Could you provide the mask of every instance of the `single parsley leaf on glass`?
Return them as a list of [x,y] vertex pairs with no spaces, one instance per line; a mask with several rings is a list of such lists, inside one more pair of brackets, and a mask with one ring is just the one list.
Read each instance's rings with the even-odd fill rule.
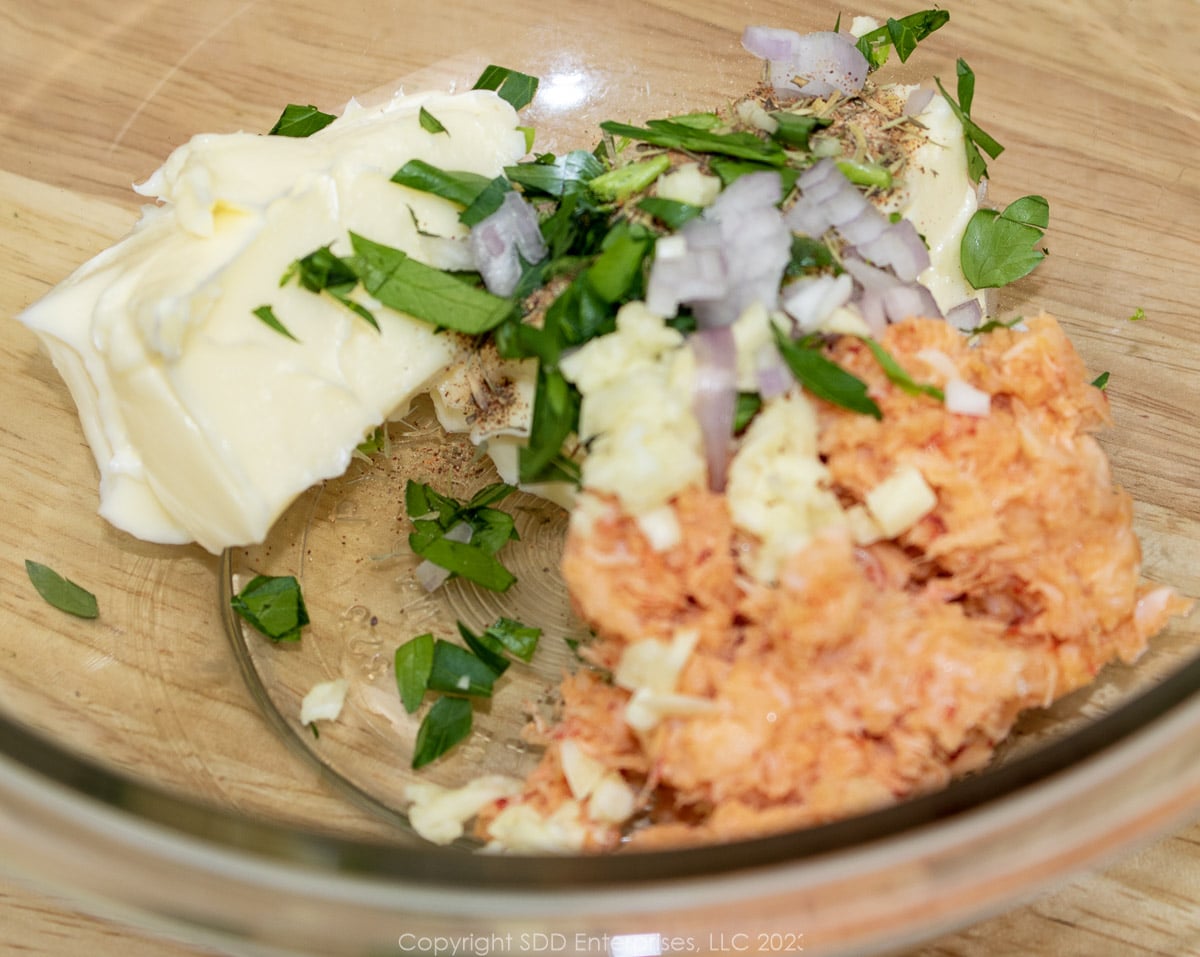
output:
[[909,395],[916,395],[923,394],[940,401],[944,401],[944,391],[934,385],[917,383],[890,353],[885,350],[877,341],[871,338],[862,338],[889,380]]
[[494,637],[486,633],[476,635],[460,621],[457,626],[459,632],[469,650],[499,677],[510,667],[510,661],[506,658],[504,646]]
[[268,576],[260,575],[253,578],[231,601],[232,609],[257,630],[275,642],[299,642],[302,628],[310,622],[299,584],[294,576]]
[[796,379],[813,395],[846,409],[881,419],[882,413],[877,404],[869,397],[866,384],[824,356],[816,346],[793,340],[776,325],[774,332],[777,348]]
[[491,696],[497,673],[490,665],[468,649],[443,639],[435,639],[431,666],[427,684],[428,689],[450,694],[486,697]]
[[80,618],[91,619],[98,617],[98,605],[94,595],[74,582],[65,578],[47,566],[27,559],[25,565],[27,573],[35,588],[44,600],[57,609]]
[[509,618],[501,617],[485,630],[485,635],[496,640],[509,653],[527,663],[532,660],[542,634],[542,629],[530,626]]
[[312,105],[289,104],[285,108],[279,118],[267,134],[302,138],[309,136],[334,122],[336,117],[321,111]]
[[449,134],[444,125],[423,106],[419,110],[418,120],[422,129],[433,134],[444,133]]
[[472,705],[468,698],[445,696],[437,700],[426,715],[418,729],[411,765],[414,771],[437,759],[470,734],[473,716]]
[[430,632],[413,638],[398,647],[394,657],[395,678],[400,696],[406,711],[411,714],[418,710],[428,686],[429,678],[432,670],[435,640]]
[[889,18],[884,25],[859,37],[856,46],[866,59],[870,70],[874,71],[886,63],[891,48],[896,50],[901,62],[905,62],[919,43],[946,23],[950,17],[949,12],[932,8],[897,19]]
[[[415,554],[452,573],[495,591],[505,591],[517,580],[495,556],[507,541],[519,539],[512,516],[491,506],[516,490],[512,486],[497,482],[482,489],[465,505],[432,489],[428,484],[408,480],[405,491],[405,505],[414,529],[407,542]],[[470,539],[465,542],[454,540],[446,534],[463,523],[471,529]]]
[[493,91],[517,110],[521,110],[533,100],[539,85],[538,78],[507,68],[489,64],[484,70],[471,89]]
[[299,341],[276,316],[271,305],[264,305],[252,310],[253,314],[268,326],[277,332],[294,341]]
[[969,221],[963,235],[960,248],[963,274],[975,289],[998,287],[1019,279],[1031,272],[1045,257],[1045,252],[1038,248],[1049,222],[1049,208],[1046,200],[1040,196],[1032,195],[1018,199],[1001,212],[990,209],[978,209]]
[[958,101],[951,97],[942,85],[940,78],[934,77],[938,88],[963,126],[968,163],[968,171],[972,180],[977,182],[988,176],[987,166],[982,153],[996,160],[1005,148],[974,122],[969,115],[973,100],[975,75],[965,60],[959,58],[956,64]]

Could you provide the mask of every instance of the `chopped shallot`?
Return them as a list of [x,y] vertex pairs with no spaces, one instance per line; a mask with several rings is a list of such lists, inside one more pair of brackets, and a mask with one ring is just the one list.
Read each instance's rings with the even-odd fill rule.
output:
[[702,216],[688,222],[678,234],[684,244],[682,248],[675,242],[656,254],[647,284],[646,303],[650,310],[667,318],[675,316],[681,303],[691,306],[701,328],[732,324],[746,307],[758,301],[770,309],[777,305],[779,285],[790,257],[791,233],[777,207],[782,197],[782,180],[777,172],[767,171],[744,174],[726,188]]
[[489,291],[498,296],[510,296],[515,289],[522,273],[522,259],[527,263],[536,263],[545,257],[548,251],[541,233],[536,209],[517,192],[509,191],[496,211],[471,228],[469,241],[476,267]]
[[983,311],[980,301],[976,298],[970,298],[947,311],[945,318],[953,326],[964,331],[968,331],[979,326]]
[[770,82],[781,95],[824,97],[837,91],[852,96],[861,90],[869,69],[868,63],[851,38],[839,33],[828,31],[802,35],[786,30],[751,25],[744,30],[742,42],[745,49],[768,62]]

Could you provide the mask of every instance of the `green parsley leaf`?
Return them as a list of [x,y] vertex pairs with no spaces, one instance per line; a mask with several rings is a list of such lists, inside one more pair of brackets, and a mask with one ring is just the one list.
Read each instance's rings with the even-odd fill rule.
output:
[[821,270],[832,266],[834,262],[833,255],[829,247],[819,239],[793,233],[790,259],[785,273],[790,277],[799,276],[813,270]]
[[517,491],[516,487],[503,482],[496,482],[484,487],[474,494],[465,507],[465,511],[486,508],[501,501]]
[[496,558],[485,550],[470,543],[460,543],[441,536],[425,544],[417,553],[427,560],[461,577],[494,591],[505,592],[516,580],[515,576]]
[[947,93],[939,78],[934,77],[938,88],[963,126],[968,162],[968,169],[971,179],[978,182],[989,174],[982,152],[995,160],[1005,148],[974,122],[969,115],[974,93],[974,74],[964,59],[960,58],[956,61],[958,103]]
[[469,207],[491,182],[488,177],[468,171],[447,171],[419,159],[411,159],[392,175],[391,182],[435,195],[464,207]]
[[444,754],[469,735],[472,727],[473,711],[470,701],[465,698],[447,696],[437,700],[426,715],[418,729],[411,766],[415,770],[428,764]]
[[502,617],[486,629],[485,634],[496,641],[511,654],[528,664],[532,659],[542,634],[542,629],[525,625],[513,619]]
[[655,196],[645,197],[638,201],[637,207],[665,225],[671,230],[678,230],[687,222],[703,212],[703,207]]
[[419,123],[422,129],[433,134],[446,133],[449,135],[444,125],[438,120],[423,106],[419,110]]
[[300,641],[301,629],[310,622],[298,581],[292,576],[266,576],[260,575],[253,578],[231,601],[232,609],[256,629],[275,642]]
[[270,305],[263,305],[252,310],[252,313],[269,327],[275,331],[294,341],[299,341],[283,324],[275,315],[273,309]]
[[944,401],[944,392],[939,388],[929,384],[921,384],[914,381],[891,354],[886,351],[877,341],[871,338],[861,339],[867,346],[883,370],[888,379],[908,394],[913,395],[923,394],[931,397],[939,401]]
[[1034,247],[1042,240],[1049,221],[1049,211],[1047,201],[1041,196],[1027,196],[1013,202],[1002,213],[992,209],[980,209],[973,214],[963,234],[960,250],[963,274],[975,289],[998,287],[1019,279],[1031,272],[1045,257],[1043,250]]
[[279,118],[267,134],[302,138],[307,137],[334,122],[336,116],[322,112],[312,105],[304,105],[289,104],[285,108]]
[[427,685],[428,689],[449,694],[487,697],[492,695],[494,683],[498,675],[488,664],[469,650],[458,645],[441,639],[435,639],[431,666]]
[[723,186],[727,187],[743,175],[756,172],[773,171],[780,175],[783,195],[787,196],[792,190],[802,170],[798,167],[788,166],[778,168],[761,163],[718,156],[713,156],[709,162],[710,169],[721,179]]
[[496,327],[513,312],[514,304],[484,290],[470,286],[446,272],[416,261],[402,251],[350,233],[354,256],[347,260],[368,293],[386,306],[437,326],[470,335],[479,335]]
[[[516,579],[494,556],[507,541],[519,538],[511,515],[489,506],[514,492],[514,487],[499,482],[481,490],[465,505],[434,491],[429,485],[409,480],[405,490],[405,505],[414,529],[409,538],[409,546],[415,554],[455,574],[493,590],[505,591]],[[446,539],[446,534],[463,522],[471,528],[471,539],[465,543]]]
[[606,202],[620,202],[648,188],[659,176],[670,168],[670,157],[664,153],[654,157],[624,165],[597,176],[589,181],[588,186],[594,195]]
[[533,100],[539,84],[538,78],[507,68],[494,65],[488,65],[475,83],[473,89],[494,91],[517,110],[521,110]]
[[1109,380],[1110,374],[1107,370],[1096,377],[1090,384],[1103,391],[1106,387]]
[[503,176],[497,176],[489,182],[479,195],[475,199],[459,216],[460,222],[469,227],[474,226],[498,210],[504,201],[506,194],[512,191],[511,183]]
[[793,340],[778,327],[773,327],[777,348],[798,381],[813,395],[844,408],[880,419],[883,415],[877,404],[869,397],[865,383],[824,356],[818,347],[803,340],[799,341]]
[[98,617],[98,605],[94,595],[75,583],[63,577],[46,565],[25,559],[25,567],[29,578],[41,597],[56,609],[81,618],[92,619]]
[[668,118],[673,123],[695,129],[710,131],[719,127],[722,121],[718,114],[710,112],[697,112],[686,114],[676,115]]
[[1144,320],[1146,317],[1146,313],[1142,307],[1137,307],[1133,313],[1128,317],[1128,321],[1135,322]]
[[763,140],[751,133],[741,132],[721,134],[695,128],[668,120],[649,120],[644,128],[618,122],[606,121],[600,124],[602,130],[613,136],[621,136],[666,148],[702,153],[712,153],[756,161],[772,166],[785,166],[788,158],[781,146],[772,140]]
[[912,14],[899,19],[888,18],[887,24],[863,35],[857,41],[857,48],[867,60],[871,71],[878,69],[886,62],[890,49],[895,48],[902,63],[906,61],[917,45],[949,20],[949,12],[935,9],[931,9]]
[[616,224],[605,238],[601,253],[584,274],[592,290],[606,303],[615,304],[640,290],[644,262],[653,246],[654,236],[643,227],[621,222]]
[[559,157],[547,153],[533,161],[505,167],[505,174],[511,182],[520,185],[528,192],[539,193],[556,199],[582,191],[590,181],[604,172],[604,166],[593,154],[585,150],[576,150]]
[[763,404],[761,396],[755,392],[739,392],[736,397],[734,418],[732,430],[735,435],[739,434],[746,429],[750,422],[760,410]]
[[832,117],[820,117],[809,115],[801,115],[785,111],[775,111],[769,115],[779,124],[770,137],[782,145],[805,151],[809,150],[809,138],[815,130],[827,127],[832,124]]
[[434,637],[430,632],[413,638],[398,647],[395,653],[394,664],[395,676],[399,693],[406,711],[411,714],[418,710],[427,689],[433,663],[434,645]]
[[487,634],[477,635],[469,629],[461,622],[457,622],[457,628],[469,650],[495,673],[497,677],[503,674],[511,664],[504,654],[504,648],[495,638]]
[[313,293],[325,292],[345,307],[351,310],[379,332],[379,325],[371,312],[349,297],[359,282],[357,277],[346,261],[335,255],[327,245],[293,262],[284,273],[280,281],[281,287],[295,277],[302,287]]
[[385,426],[381,426],[375,428],[372,433],[356,446],[356,452],[367,457],[387,449],[388,444],[388,435]]
[[529,441],[519,452],[519,478],[522,483],[549,481],[578,480],[578,468],[561,455],[562,445],[577,427],[581,401],[580,394],[557,369],[547,370],[544,365],[539,365]]

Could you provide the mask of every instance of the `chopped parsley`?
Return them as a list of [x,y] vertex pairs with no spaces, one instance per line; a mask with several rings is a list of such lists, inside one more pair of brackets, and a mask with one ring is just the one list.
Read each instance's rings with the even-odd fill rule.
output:
[[93,619],[98,617],[98,605],[95,597],[92,593],[43,564],[27,559],[25,565],[27,574],[38,593],[48,604],[61,611],[84,619]]
[[473,709],[469,699],[453,696],[443,696],[436,701],[420,724],[415,743],[411,766],[414,770],[425,766],[444,754],[470,734],[473,721]]
[[950,15],[948,11],[933,9],[912,14],[899,19],[889,18],[885,25],[865,34],[858,39],[856,46],[866,59],[870,70],[874,71],[886,63],[891,49],[895,49],[901,62],[905,62],[915,49],[918,43],[948,22]]
[[232,609],[257,630],[275,642],[294,642],[300,640],[302,628],[310,622],[298,581],[294,576],[270,576],[260,575],[253,578],[231,601]]
[[[498,482],[481,490],[464,504],[437,492],[427,484],[409,480],[405,492],[405,506],[413,526],[408,545],[415,554],[456,575],[494,591],[505,591],[516,581],[515,577],[495,556],[508,541],[519,539],[512,516],[491,506],[515,491],[515,487]],[[458,541],[447,534],[464,523],[471,531],[467,542]]]
[[267,135],[275,135],[302,138],[309,136],[334,122],[336,117],[321,111],[312,105],[288,104]]
[[1137,307],[1132,314],[1128,317],[1128,321],[1135,322],[1144,320],[1146,317],[1146,313],[1142,307]]
[[973,181],[978,182],[988,174],[984,153],[992,159],[998,158],[1004,148],[969,117],[974,93],[975,75],[965,60],[958,58],[956,65],[958,102],[946,92],[939,78],[934,77],[938,88],[963,126],[968,164],[968,173]]
[[810,338],[793,340],[777,326],[773,329],[778,350],[795,377],[811,394],[840,407],[878,419],[882,418],[882,412],[868,393],[865,383],[824,356],[818,339]]
[[473,86],[473,89],[494,91],[517,110],[521,110],[533,100],[539,85],[538,78],[507,68],[489,64],[482,73]]
[[1101,390],[1105,390],[1111,374],[1106,370],[1096,377],[1090,384]]
[[459,621],[457,627],[466,647],[436,637],[430,633],[418,635],[398,647],[395,654],[395,672],[398,691],[406,711],[411,714],[419,710],[428,691],[436,692],[440,695],[424,716],[418,729],[411,765],[415,770],[442,756],[470,733],[473,720],[472,698],[492,697],[496,682],[511,664],[508,655],[529,663],[535,652],[542,631],[508,618],[501,618],[478,635]]
[[406,711],[411,714],[417,711],[421,704],[427,687],[432,669],[435,640],[431,632],[414,637],[398,647],[394,656],[394,671],[399,693]]
[[449,134],[444,125],[423,106],[419,110],[418,120],[422,129],[433,134],[444,133]]
[[926,395],[939,401],[944,401],[944,391],[934,385],[917,383],[911,377],[900,365],[894,357],[884,349],[882,345],[872,338],[861,339],[871,352],[889,380],[903,391],[910,395]]
[[270,305],[264,305],[252,310],[253,314],[268,326],[275,331],[294,341],[299,341],[276,316],[273,309]]

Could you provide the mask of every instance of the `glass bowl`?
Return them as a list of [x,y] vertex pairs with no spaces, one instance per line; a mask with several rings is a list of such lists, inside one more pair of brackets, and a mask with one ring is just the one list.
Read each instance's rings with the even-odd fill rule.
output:
[[[1108,668],[1096,685],[1026,719],[995,765],[938,793],[832,825],[716,847],[588,858],[479,855],[468,846],[434,848],[412,836],[393,798],[407,776],[385,661],[395,639],[378,628],[449,613],[480,625],[500,607],[453,582],[442,607],[410,607],[397,543],[398,481],[416,467],[400,457],[355,462],[346,477],[307,492],[260,547],[212,557],[198,549],[145,545],[96,518],[95,471],[69,395],[29,332],[5,323],[4,537],[9,582],[0,603],[0,869],[92,911],[228,950],[250,953],[354,954],[460,950],[646,953],[671,950],[858,954],[897,949],[1025,898],[1051,882],[1181,822],[1200,805],[1200,665],[1195,621],[1176,621],[1136,666]],[[834,5],[617,3],[427,5],[376,0],[340,5],[166,1],[14,11],[0,64],[11,98],[0,146],[8,277],[1,294],[11,316],[129,228],[139,206],[130,189],[195,131],[267,130],[284,103],[305,101],[335,112],[349,97],[468,84],[493,61],[543,77],[542,96],[528,114],[546,151],[588,144],[596,122],[704,110],[753,84],[759,67],[737,43],[747,22],[829,29],[839,12]],[[1027,1],[989,9],[951,3],[951,22],[890,77],[951,76],[961,55],[979,76],[975,115],[1008,149],[992,166],[994,200],[1039,192],[1051,201],[1050,258],[1000,303],[1003,315],[1045,309],[1059,316],[1091,369],[1109,372],[1114,427],[1103,436],[1118,481],[1133,493],[1146,577],[1200,595],[1200,512],[1195,501],[1199,278],[1189,226],[1200,220],[1200,191],[1190,174],[1197,88],[1171,3],[1134,14],[1116,2],[1049,11]],[[245,634],[228,610],[228,594],[249,574],[276,569],[304,578],[317,638],[284,650]],[[534,757],[514,736],[523,700],[540,695],[571,656],[559,645],[494,703],[501,733],[476,739],[431,774],[451,782],[486,760],[515,771]],[[510,601],[575,630],[553,567],[565,520],[552,507],[521,499],[518,512],[533,576]],[[95,591],[102,613],[94,622],[70,619],[39,601],[20,571],[24,558],[44,562]],[[349,666],[364,678],[342,723],[322,725],[319,739],[297,724],[298,701],[317,677],[338,677]],[[393,448],[452,449],[419,421],[393,427]],[[912,12],[886,3],[859,12],[880,16]]]

